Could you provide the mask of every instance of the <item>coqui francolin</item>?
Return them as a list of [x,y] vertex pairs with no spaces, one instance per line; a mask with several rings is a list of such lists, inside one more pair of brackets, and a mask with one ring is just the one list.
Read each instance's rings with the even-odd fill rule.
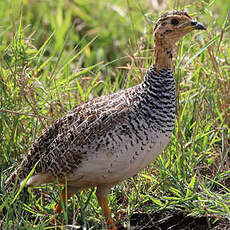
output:
[[[8,190],[15,185],[16,181],[22,183],[35,166],[34,174],[26,182],[26,186],[37,186],[42,184],[59,182],[63,186],[68,185],[63,189],[62,196],[64,203],[78,190],[97,187],[96,194],[99,204],[103,210],[108,229],[113,230],[117,229],[111,214],[106,196],[110,188],[122,181],[134,175],[143,169],[159,155],[165,148],[169,141],[174,128],[175,110],[175,86],[172,61],[174,44],[188,33],[194,30],[206,30],[203,25],[193,20],[185,11],[169,11],[161,16],[157,22],[153,31],[155,44],[155,64],[149,68],[141,84],[131,88],[109,95],[103,96],[77,106],[58,120],[50,127],[33,143],[27,156],[7,180],[5,186]],[[62,206],[59,201],[55,212],[62,212]]]

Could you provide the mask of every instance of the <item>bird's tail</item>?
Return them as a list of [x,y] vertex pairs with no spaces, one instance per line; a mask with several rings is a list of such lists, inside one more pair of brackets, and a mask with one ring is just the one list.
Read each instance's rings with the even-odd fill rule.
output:
[[5,182],[5,191],[10,192],[14,190],[14,189],[19,187],[20,183],[20,176],[19,171],[20,171],[18,167],[9,177]]
[[12,191],[15,187],[16,189],[20,187],[20,183],[26,178],[32,169],[33,167],[33,159],[30,158],[34,155],[32,155],[31,152],[29,152],[26,158],[22,160],[22,161],[14,171],[10,175],[5,182],[5,191],[10,192],[8,191]]
[[[23,183],[23,182],[28,176],[31,177],[35,171],[35,169],[39,161],[37,161],[33,166],[33,161],[31,161],[31,160],[27,158],[23,160],[19,166],[9,177],[5,182],[5,191],[10,192],[8,191],[12,191],[15,188],[19,188],[21,183]],[[34,184],[30,182],[30,183],[26,181],[26,185],[34,185]],[[29,179],[28,177],[27,181]],[[39,182],[38,184],[40,184]]]
[[20,184],[25,178],[29,173],[30,171],[28,170],[27,163],[29,163],[25,160],[23,160],[19,166],[13,172],[5,182],[5,191],[9,192],[12,191],[14,190],[12,189],[18,189],[20,186]]

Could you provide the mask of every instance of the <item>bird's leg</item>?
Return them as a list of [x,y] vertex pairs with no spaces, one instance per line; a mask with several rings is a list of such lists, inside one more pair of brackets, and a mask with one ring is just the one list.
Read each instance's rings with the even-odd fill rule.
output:
[[[64,188],[65,189],[63,189],[61,194],[61,198],[58,203],[54,211],[54,212],[59,214],[61,213],[63,209],[63,205],[65,206],[67,202],[68,199],[73,196],[76,191],[77,190],[73,187],[69,186],[67,186],[67,190],[65,186]],[[56,226],[58,220],[57,216],[55,219],[51,220],[51,223]],[[62,206],[62,202],[63,200],[63,204]]]
[[111,212],[108,205],[108,201],[106,195],[100,190],[98,188],[96,194],[99,206],[103,209],[106,222],[107,225],[109,230],[117,230],[117,228],[112,217],[111,216]]
[[[63,209],[62,203],[63,200],[63,204],[66,205],[68,199],[71,198],[74,193],[73,189],[70,188],[72,187],[67,186],[67,190],[66,192],[66,187],[64,187],[63,191],[62,189],[61,197],[62,197],[59,201],[55,209],[55,213],[59,213],[59,214],[61,213]],[[62,201],[61,200],[62,198]]]

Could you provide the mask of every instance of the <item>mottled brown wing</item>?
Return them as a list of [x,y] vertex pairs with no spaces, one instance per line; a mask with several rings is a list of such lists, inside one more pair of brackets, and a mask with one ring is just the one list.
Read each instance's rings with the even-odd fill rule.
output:
[[[131,89],[127,90],[124,90],[114,94],[97,98],[74,108],[73,110],[69,112],[63,117],[56,121],[53,126],[46,130],[35,142],[32,146],[28,155],[23,161],[21,165],[21,179],[25,178],[32,168],[38,162],[35,172],[38,173],[47,173],[49,172],[56,176],[63,176],[71,172],[80,165],[82,157],[84,156],[84,150],[83,146],[90,143],[97,138],[104,135],[107,132],[114,129],[114,127],[122,122],[130,106],[130,102],[127,101],[128,95],[127,95]],[[82,149],[78,148],[82,146]]]

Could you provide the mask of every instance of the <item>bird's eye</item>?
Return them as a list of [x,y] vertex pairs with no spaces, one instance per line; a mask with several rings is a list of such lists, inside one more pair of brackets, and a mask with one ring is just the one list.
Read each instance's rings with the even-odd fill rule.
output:
[[171,24],[174,25],[178,25],[179,23],[179,21],[178,20],[174,18],[174,19],[171,20]]

